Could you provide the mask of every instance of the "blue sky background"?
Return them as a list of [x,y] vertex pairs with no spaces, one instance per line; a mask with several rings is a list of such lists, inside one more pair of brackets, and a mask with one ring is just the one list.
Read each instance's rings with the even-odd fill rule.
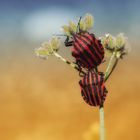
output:
[[139,43],[140,29],[140,7],[139,9],[140,1],[138,0],[105,0],[107,1],[101,0],[90,0],[86,1],[80,0],[50,0],[21,0],[23,1],[17,0],[0,0],[0,40],[3,42],[7,42],[25,40],[32,42],[39,41],[43,41],[50,35],[54,33],[60,33],[60,27],[68,22],[69,20],[78,19],[78,17],[84,15],[85,13],[89,13],[93,14],[95,21],[94,27],[93,29],[95,33],[99,36],[103,35],[108,32],[114,35],[119,34],[117,33],[123,32],[129,37],[130,41]]

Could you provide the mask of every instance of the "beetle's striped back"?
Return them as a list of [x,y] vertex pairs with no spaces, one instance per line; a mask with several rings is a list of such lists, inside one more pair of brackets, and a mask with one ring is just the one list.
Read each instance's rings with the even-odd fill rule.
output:
[[104,57],[104,49],[100,41],[95,38],[94,34],[84,33],[82,34],[76,34],[74,37],[74,41],[72,51],[72,57],[73,55],[76,59],[76,60],[80,65],[89,69],[97,67],[102,61]]
[[94,73],[93,71],[89,71],[88,74],[85,75],[82,80],[79,81],[79,82],[81,89],[81,94],[86,103],[87,103],[92,106],[98,106],[102,105],[105,100],[106,95],[107,91],[104,85],[104,75],[102,73],[98,74]]

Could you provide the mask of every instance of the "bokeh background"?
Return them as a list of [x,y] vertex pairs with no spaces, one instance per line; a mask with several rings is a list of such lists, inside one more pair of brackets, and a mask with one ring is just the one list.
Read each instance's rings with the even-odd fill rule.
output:
[[[62,25],[67,24],[70,19],[75,20],[86,13],[90,13],[94,15],[95,22],[93,30],[97,37],[102,36],[106,33],[110,33],[113,35],[123,32],[128,38],[131,45],[131,53],[121,61],[106,85],[109,91],[105,106],[105,118],[106,134],[107,140],[131,140],[140,139],[140,129],[139,125],[140,111],[139,107],[140,105],[140,57],[139,55],[140,51],[139,47],[140,43],[140,15],[139,0],[90,0],[86,1],[78,0],[35,0],[0,0],[0,139],[3,140],[83,140],[98,140],[99,110],[98,108],[91,107],[84,103],[81,97],[78,83],[79,79],[78,73],[73,69],[54,57],[51,57],[47,60],[42,60],[34,56],[34,48],[39,47],[41,43],[48,40],[51,36],[53,34],[61,33],[60,28]],[[64,49],[63,43],[60,49],[60,54],[70,60],[70,50],[65,48]]]

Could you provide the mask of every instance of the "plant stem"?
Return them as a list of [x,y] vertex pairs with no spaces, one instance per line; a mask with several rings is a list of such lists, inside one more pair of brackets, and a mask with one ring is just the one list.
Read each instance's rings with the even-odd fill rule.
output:
[[[109,61],[105,74],[105,82],[106,82],[114,70],[117,64],[118,64],[118,60],[119,60],[116,56],[116,52],[114,51]],[[100,140],[105,140],[105,133],[104,118],[104,109],[102,105],[99,110],[100,114]]]
[[75,69],[79,71],[83,74],[85,74],[85,72],[80,70],[78,66],[76,64],[72,63],[64,58],[60,55],[58,53],[54,52],[54,56],[58,57],[57,58],[61,60]]
[[[114,70],[117,64],[119,59],[117,58],[116,57],[116,52],[113,52],[113,53],[109,61],[109,63],[106,70],[105,75],[105,82],[106,82]],[[104,118],[104,108],[102,105],[99,110],[100,114],[100,140],[105,140],[105,133]],[[64,58],[60,55],[58,53],[54,52],[54,54],[57,58],[61,60],[75,69],[79,71],[81,70],[79,68],[76,64],[72,63]],[[83,74],[85,74],[85,72],[83,71],[80,72]],[[115,59],[115,61],[113,60]],[[113,62],[114,61],[114,64]]]
[[[114,70],[117,64],[118,64],[118,61],[119,59],[116,57],[116,52],[113,52],[113,53],[109,61],[109,63],[107,67],[106,72],[105,72],[105,83],[108,79]],[[116,59],[114,60],[114,59]],[[114,61],[114,62],[113,62]],[[113,64],[112,63],[113,63]]]
[[104,110],[103,105],[102,108],[101,106],[99,110],[100,114],[100,140],[105,140],[105,133],[104,120]]

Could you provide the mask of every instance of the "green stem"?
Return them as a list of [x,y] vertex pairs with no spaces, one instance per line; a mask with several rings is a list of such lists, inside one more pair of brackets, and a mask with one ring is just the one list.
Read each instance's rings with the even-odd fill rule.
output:
[[101,106],[99,110],[100,114],[100,140],[105,140],[105,133],[104,120],[104,108],[102,107]]
[[[106,82],[114,70],[117,64],[118,64],[118,60],[119,60],[116,56],[116,52],[113,52],[113,53],[109,61],[109,63],[106,70],[105,75],[105,82]],[[102,105],[99,110],[100,114],[100,140],[105,140],[105,133],[104,118],[104,109]]]
[[[113,52],[113,53],[110,59],[108,66],[108,65],[105,73],[105,83],[108,79],[114,70],[117,64],[118,64],[118,60],[120,60],[116,57],[116,52]],[[113,61],[115,61],[113,62]],[[113,64],[112,64],[113,63]]]
[[83,74],[85,74],[85,72],[80,70],[78,66],[76,64],[72,63],[64,58],[60,55],[58,53],[54,52],[54,56],[58,57],[57,58],[61,60],[75,69],[79,71]]

